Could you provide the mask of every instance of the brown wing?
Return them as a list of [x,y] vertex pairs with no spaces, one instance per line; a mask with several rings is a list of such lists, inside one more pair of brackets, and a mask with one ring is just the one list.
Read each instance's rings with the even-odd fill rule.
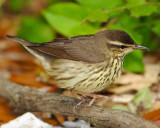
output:
[[38,54],[40,54],[43,56],[45,56],[47,54],[58,58],[65,59],[73,60],[77,61],[81,61],[89,63],[95,63],[102,62],[106,60],[106,54],[107,50],[106,43],[104,43],[102,38],[96,37],[96,39],[94,35],[89,35],[85,36],[80,36],[69,38],[62,38],[54,40],[55,41],[40,44],[36,43],[32,43],[28,41],[21,39],[17,37],[11,36],[7,36],[10,38],[18,42],[19,42],[27,48],[31,49],[32,50]]
[[37,44],[33,46],[34,45],[30,46],[27,46],[28,48],[34,50],[32,51],[37,51],[37,53],[41,54],[43,56],[47,55],[45,54],[50,55],[50,57],[54,56],[55,57],[63,59],[67,59],[74,60],[74,58],[67,53],[64,48],[64,42],[66,42],[69,40],[66,38],[59,38],[61,39],[57,39],[51,42],[48,42],[39,44],[35,43]]
[[102,62],[106,60],[105,52],[106,48],[105,43],[102,43],[96,39],[94,39],[94,36],[78,36],[80,37],[75,37],[67,39],[68,38],[57,39],[52,42],[44,43],[39,46],[33,46],[29,47],[38,50],[42,52],[50,55],[55,56],[62,59],[68,59],[77,61],[81,61],[89,63],[95,63]]

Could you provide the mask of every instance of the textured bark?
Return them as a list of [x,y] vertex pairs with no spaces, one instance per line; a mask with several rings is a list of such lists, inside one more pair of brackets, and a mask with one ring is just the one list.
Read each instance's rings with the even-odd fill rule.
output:
[[37,91],[39,90],[28,88],[30,87],[21,86],[17,84],[1,79],[0,80],[0,96],[1,96],[8,99],[17,111],[26,112],[26,111],[37,112],[47,112],[60,114],[73,116],[77,118],[82,119],[94,125],[98,128],[159,128],[158,126],[151,122],[143,119],[140,117],[131,113],[119,110],[115,110],[99,107],[101,106],[94,105],[93,106],[85,108],[86,104],[81,105],[79,109],[77,109],[74,113],[73,108],[79,101],[80,100],[64,96],[59,94],[53,93],[48,93]]

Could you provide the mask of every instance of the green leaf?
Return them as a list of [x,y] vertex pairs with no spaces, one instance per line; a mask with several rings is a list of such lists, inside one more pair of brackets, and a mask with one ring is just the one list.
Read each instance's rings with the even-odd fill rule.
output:
[[[140,22],[138,18],[132,17],[126,12],[125,12],[120,15],[118,21],[113,25],[117,24],[118,26],[118,28],[123,29],[129,31],[130,31],[131,34],[132,30],[140,24]],[[116,28],[117,28],[117,26],[113,27]],[[135,31],[134,32],[135,34]],[[133,34],[132,35],[133,37]],[[136,35],[137,37],[137,34]]]
[[60,3],[54,4],[47,9],[46,11],[51,13],[52,14],[62,16],[75,20],[79,21],[83,21],[83,20],[88,14],[89,12],[90,11],[85,8],[77,4],[68,2],[66,3]]
[[[159,39],[160,37],[160,23],[159,25],[160,21],[159,19],[155,21],[154,20],[154,25],[152,29],[157,35]],[[159,43],[155,43],[155,41],[152,41],[152,43],[148,45],[150,46],[151,50],[155,50],[154,51],[157,49],[160,49],[160,47]],[[155,39],[156,41],[156,38]]]
[[156,21],[155,20],[153,30],[160,38],[160,23],[159,25],[160,21],[160,20]]
[[61,4],[56,4],[52,6],[48,9],[44,11],[43,10],[43,14],[45,18],[52,27],[62,34],[69,37],[77,35],[82,33],[82,29],[83,30],[83,34],[88,34],[95,33],[99,27],[93,27],[88,23],[82,24],[82,21],[85,16],[86,18],[87,12],[83,7],[82,7],[78,5],[71,3],[65,3]]
[[22,21],[21,25],[22,24],[18,32],[18,36],[19,36],[24,39],[34,42],[39,42],[39,43],[53,40],[53,39],[55,36],[54,32],[52,30],[49,26],[44,20],[43,22],[43,19],[36,17],[37,18],[33,17],[26,17],[28,16],[24,17],[23,16]]
[[82,35],[95,34],[97,31],[98,33],[98,28],[96,28],[88,24],[81,24],[79,25],[78,25],[72,28],[69,32],[71,35],[72,36]]
[[152,14],[152,13],[157,11],[157,6],[158,2],[157,4],[149,2],[146,2],[146,0],[127,0],[126,8],[128,8],[133,16],[137,17],[144,16],[148,16]]
[[124,68],[129,71],[132,72],[136,72],[143,73],[144,71],[144,67],[143,58],[142,51],[138,50],[137,51],[133,51],[133,52],[125,56],[124,63]]
[[115,1],[111,0],[94,0],[94,3],[93,0],[76,0],[76,1],[85,6],[92,9],[96,9],[100,8],[111,9],[116,7],[120,5],[123,5],[122,0],[113,0]]
[[137,17],[144,16],[148,16],[155,12],[158,12],[158,8],[157,8],[160,3],[157,2],[157,3],[146,2],[145,0],[128,0],[126,5],[121,4],[117,4],[120,6],[113,6],[113,8],[108,8],[104,6],[110,4],[103,4],[108,1],[109,0],[107,0],[104,2],[103,0],[99,0],[96,4],[93,2],[86,0],[76,0],[80,3],[86,6],[91,8],[92,10],[92,12],[85,18],[85,22],[86,20],[95,21],[102,22],[107,21],[108,18],[113,18],[112,15],[115,16],[120,15],[120,13],[123,14],[122,12],[126,12],[125,11],[127,8],[131,13],[131,15]]
[[100,22],[107,21],[109,16],[109,15],[106,10],[105,12],[104,9],[97,9],[95,10],[88,15],[85,19],[86,20],[87,20],[94,22],[96,21]]
[[[155,43],[156,38],[151,37],[153,36],[152,32],[153,34],[152,29],[154,32],[153,28],[154,30],[153,23],[156,23],[155,22],[152,21],[152,19],[148,21],[148,18],[150,17],[146,18],[145,19],[143,23],[144,23],[142,28],[140,29],[138,29],[138,30],[140,34],[141,35],[145,35],[143,36],[142,45],[147,47],[151,50],[147,51],[145,49],[144,53],[145,51],[148,55],[148,51],[149,53],[152,52],[156,51],[157,48],[158,50],[158,44]],[[157,21],[157,24],[159,24],[160,20],[158,23]]]
[[[106,22],[111,14],[112,17],[112,15],[116,15],[119,14],[119,11],[117,11],[117,9],[119,10],[119,8],[116,7],[120,6],[124,5],[123,4],[121,0],[113,0],[115,1],[109,0],[97,0],[94,2],[91,0],[76,0],[80,3],[86,6],[87,7],[91,8],[92,10],[89,14],[85,19],[86,22],[88,20],[94,22],[96,21],[101,22]],[[122,8],[120,11],[123,10]]]
[[157,11],[157,6],[153,5],[148,5],[142,4],[144,5],[140,5],[133,7],[129,7],[129,11],[130,10],[132,15],[136,17],[144,16],[148,16],[152,14],[152,13]]
[[145,0],[126,0],[128,6],[129,5],[139,4],[143,4],[147,1]]
[[142,104],[145,109],[147,109],[151,108],[153,104],[152,101],[151,93],[149,87],[145,87],[147,88],[144,88],[137,92],[132,101],[131,102],[135,104],[137,106],[141,105]]
[[128,108],[122,105],[115,105],[111,108],[114,109],[122,110],[127,111],[128,111]]
[[71,19],[67,17],[59,15],[53,14],[47,11],[43,11],[43,14],[45,18],[48,22],[54,29],[63,35],[67,36],[71,36],[71,33],[68,32],[74,27],[81,24],[80,23],[80,22],[73,19]]

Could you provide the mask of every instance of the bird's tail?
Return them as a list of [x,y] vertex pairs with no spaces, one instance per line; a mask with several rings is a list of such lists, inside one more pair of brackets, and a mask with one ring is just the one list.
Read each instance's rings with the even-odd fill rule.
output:
[[34,46],[38,43],[33,43],[20,38],[14,36],[8,35],[6,35],[6,37],[11,39],[22,44],[22,45],[26,47],[29,46]]
[[[47,54],[43,52],[36,49],[34,48],[37,47],[38,47],[42,45],[43,44],[37,43],[33,43],[20,38],[13,36],[7,35],[6,37],[11,39],[15,41],[20,43],[21,44],[32,54],[39,59],[42,63],[46,61],[49,60],[53,59],[52,60],[54,59],[54,57]],[[45,58],[45,61],[44,60]]]

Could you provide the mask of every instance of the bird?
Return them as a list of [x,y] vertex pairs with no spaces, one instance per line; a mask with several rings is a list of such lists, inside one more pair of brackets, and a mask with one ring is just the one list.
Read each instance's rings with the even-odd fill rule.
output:
[[95,93],[102,91],[105,87],[110,85],[113,82],[120,77],[123,68],[124,56],[136,49],[149,50],[148,48],[137,44],[135,42],[130,36],[129,34],[124,31],[115,29],[106,30],[100,31],[95,34],[86,35],[82,35],[68,38],[58,38],[54,40],[49,42],[39,43],[31,42],[11,35],[7,35],[7,37],[21,44],[32,54],[40,60],[45,70],[49,75],[55,79],[60,88],[68,89],[80,96],[81,100],[77,106],[86,101],[84,97],[91,97],[92,99],[88,106],[92,105],[95,100],[104,96]]

